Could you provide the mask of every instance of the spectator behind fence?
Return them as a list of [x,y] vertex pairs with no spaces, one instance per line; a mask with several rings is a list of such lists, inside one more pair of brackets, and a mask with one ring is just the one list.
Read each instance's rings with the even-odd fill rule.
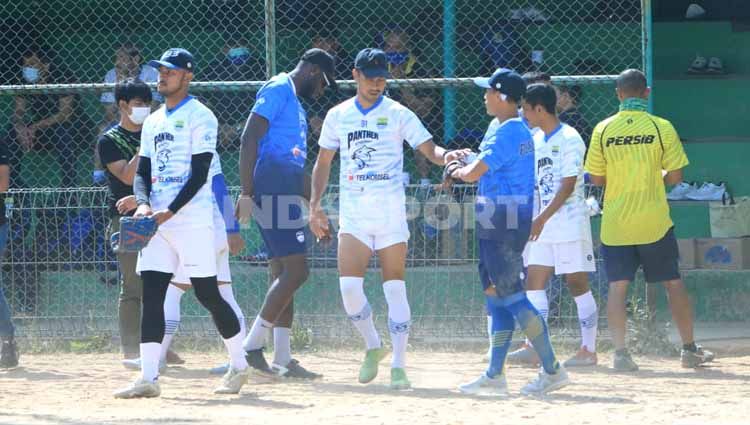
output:
[[[436,70],[432,69],[418,56],[415,48],[410,43],[409,35],[402,28],[392,27],[381,34],[383,49],[386,54],[390,74],[393,79],[404,79],[441,78],[441,74]],[[417,114],[433,137],[436,144],[440,144],[442,132],[442,97],[439,89],[418,89],[403,86],[398,88],[387,88],[386,95],[402,104]],[[420,182],[424,185],[430,183],[430,162],[419,152],[415,150],[414,157]]]
[[[24,155],[30,151],[51,150],[56,154],[62,177],[61,186],[66,187],[74,186],[75,170],[73,162],[76,158],[73,131],[81,131],[75,123],[76,95],[70,94],[29,94],[25,93],[15,97],[15,107],[12,119],[12,126],[8,132],[7,139],[13,184],[18,187],[28,186],[30,177],[22,175],[21,164]],[[51,51],[38,47],[30,47],[23,53],[19,66],[18,84],[66,84],[75,83],[76,79],[66,66],[55,59]]]
[[[3,291],[3,285],[0,285],[0,369],[12,368],[18,365],[18,355],[14,338],[14,327],[11,320],[11,312],[6,298]],[[8,190],[10,174],[8,158],[8,153],[5,144],[0,143],[0,266],[5,257],[5,250],[8,238],[8,221],[6,216],[5,193]]]
[[[499,68],[520,69],[526,68],[530,65],[530,61],[523,60],[529,56],[527,46],[521,41],[522,39],[516,28],[517,22],[503,20],[487,27],[483,28],[479,45],[480,49],[481,70],[480,74],[490,74]],[[476,35],[472,33],[468,38],[467,42],[471,44],[466,46],[472,50],[476,48]]]
[[[265,63],[262,50],[252,50],[248,41],[241,38],[232,38],[227,40],[218,58],[208,65],[200,80],[207,81],[261,81],[265,79]],[[251,108],[252,98],[251,92],[244,90],[240,91],[212,91],[205,94],[206,103],[214,112],[219,122],[219,147],[225,149],[237,149],[239,145],[239,137],[243,128],[247,112]]]
[[[317,149],[317,142],[326,113],[333,107],[345,99],[352,96],[354,92],[350,90],[344,91],[340,89],[336,91],[330,90],[326,90],[320,98],[310,101],[304,100],[307,107],[309,132],[308,142],[311,143],[311,148]],[[333,56],[335,63],[335,78],[338,80],[351,80],[353,65],[352,59],[341,47],[337,37],[333,34],[330,33],[326,34],[316,34],[312,39],[311,48],[318,48],[327,52]]]
[[578,131],[588,148],[592,129],[578,108],[579,103],[582,96],[582,88],[578,85],[569,86],[563,85],[556,86],[558,94],[557,108],[560,121],[569,125]]
[[[143,59],[139,49],[131,43],[123,43],[116,49],[114,67],[107,72],[104,78],[104,83],[116,83],[131,78],[136,78],[147,83],[154,83],[158,81],[158,71],[152,67],[142,63]],[[119,109],[116,103],[114,92],[103,92],[100,97],[100,101],[104,108],[104,116],[97,135],[102,133],[117,123],[119,119],[118,113]],[[152,99],[156,102],[161,102],[161,97],[156,91],[152,91]]]

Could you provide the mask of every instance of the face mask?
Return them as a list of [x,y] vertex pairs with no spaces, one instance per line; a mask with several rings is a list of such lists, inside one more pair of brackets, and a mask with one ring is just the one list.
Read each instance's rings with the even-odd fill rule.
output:
[[250,52],[248,48],[240,47],[236,47],[238,48],[233,48],[229,50],[228,55],[229,60],[235,65],[241,65],[245,63],[250,57]]
[[32,83],[36,82],[39,78],[39,69],[31,67],[23,67],[22,73],[24,78],[27,82]]
[[128,116],[131,121],[135,124],[138,125],[142,124],[145,120],[151,113],[151,107],[133,107],[131,112]]
[[400,65],[404,63],[408,60],[409,56],[409,52],[387,52],[386,55],[388,62],[393,65]]

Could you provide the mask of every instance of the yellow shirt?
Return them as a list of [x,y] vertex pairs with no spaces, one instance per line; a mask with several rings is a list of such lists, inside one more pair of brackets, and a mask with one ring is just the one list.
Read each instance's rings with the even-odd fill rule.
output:
[[671,171],[680,169],[689,164],[676,130],[670,122],[642,111],[624,110],[598,124],[594,129],[584,169],[593,175],[606,177],[606,185],[601,233],[601,239],[604,244],[616,246],[648,244],[661,239],[672,226],[662,174],[662,170]]

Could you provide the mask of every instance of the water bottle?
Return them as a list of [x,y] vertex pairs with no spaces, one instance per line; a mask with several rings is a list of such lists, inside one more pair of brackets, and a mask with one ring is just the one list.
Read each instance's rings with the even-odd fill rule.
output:
[[5,216],[9,221],[12,215],[12,210],[14,206],[14,200],[13,196],[7,196],[5,200]]

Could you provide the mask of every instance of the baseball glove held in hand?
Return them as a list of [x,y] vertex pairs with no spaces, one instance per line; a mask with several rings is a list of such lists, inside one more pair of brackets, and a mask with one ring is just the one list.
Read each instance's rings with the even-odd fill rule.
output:
[[120,217],[120,231],[113,234],[110,241],[112,248],[115,253],[128,252],[139,252],[146,246],[157,230],[158,226],[155,220],[150,217]]

